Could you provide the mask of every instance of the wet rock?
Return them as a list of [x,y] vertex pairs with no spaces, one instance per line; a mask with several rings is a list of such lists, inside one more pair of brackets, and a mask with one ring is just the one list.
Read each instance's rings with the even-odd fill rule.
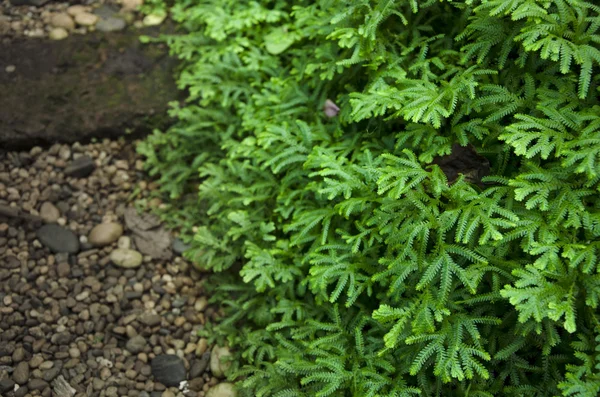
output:
[[42,226],[35,234],[41,243],[55,253],[78,253],[80,246],[79,240],[77,237],[72,231],[61,226],[52,224]]
[[151,361],[152,374],[157,381],[168,387],[174,386],[178,387],[180,383],[186,379],[186,372],[183,360],[176,355],[158,355]]

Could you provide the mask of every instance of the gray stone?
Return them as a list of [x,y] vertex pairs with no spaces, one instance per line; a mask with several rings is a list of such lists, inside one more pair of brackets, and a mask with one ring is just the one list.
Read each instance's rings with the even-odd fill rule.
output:
[[111,32],[120,31],[126,28],[127,25],[125,20],[115,17],[107,17],[109,18],[101,19],[96,25],[96,30],[104,32]]
[[77,178],[84,178],[88,176],[95,170],[96,166],[92,158],[88,156],[82,156],[71,162],[64,170],[64,175],[71,176]]
[[189,374],[189,378],[191,379],[199,377],[204,373],[208,365],[208,360],[197,360],[193,361],[190,367]]
[[176,355],[158,355],[151,361],[152,373],[156,381],[157,381],[168,387],[179,387],[180,383],[186,379],[186,371],[183,360]]
[[70,230],[55,224],[49,224],[41,227],[36,233],[37,237],[43,245],[47,247],[55,253],[77,253],[80,248],[79,238]]
[[138,320],[144,324],[148,326],[153,327],[160,324],[161,322],[162,316],[158,314],[148,313],[144,313],[138,317]]
[[126,345],[126,349],[132,353],[136,354],[142,352],[146,346],[147,342],[145,338],[141,335],[137,335],[127,341]]
[[20,362],[15,368],[13,374],[12,373],[12,378],[17,384],[21,385],[26,384],[29,379],[30,372],[29,368],[29,364],[26,362]]
[[40,379],[31,379],[28,383],[28,388],[31,390],[42,390],[49,386],[48,382],[44,380]]
[[13,380],[9,379],[2,379],[4,380],[0,380],[0,393],[5,393],[14,389],[15,382]]

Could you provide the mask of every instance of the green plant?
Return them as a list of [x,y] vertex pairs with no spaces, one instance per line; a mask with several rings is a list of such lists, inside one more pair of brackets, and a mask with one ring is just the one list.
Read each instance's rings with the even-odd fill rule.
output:
[[[216,271],[214,299],[226,307],[226,318],[212,330],[233,345],[241,360],[229,376],[239,381],[241,393],[250,396],[596,396],[600,387],[599,325],[600,173],[600,112],[598,67],[600,63],[600,6],[577,0],[368,1],[288,1],[180,0],[169,11],[187,34],[162,38],[184,63],[178,84],[190,94],[184,106],[174,105],[172,114],[180,121],[167,132],[157,131],[138,147],[172,203],[165,214],[194,245],[186,255],[200,266]],[[322,111],[327,99],[331,112],[329,117]]]

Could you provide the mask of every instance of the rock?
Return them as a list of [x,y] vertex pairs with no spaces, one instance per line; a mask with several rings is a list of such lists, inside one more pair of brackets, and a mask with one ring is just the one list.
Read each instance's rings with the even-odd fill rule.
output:
[[186,371],[183,360],[176,355],[170,355],[162,354],[164,355],[159,355],[154,358],[151,363],[152,373],[155,379],[159,382],[168,387],[179,387],[180,383],[186,379]]
[[62,262],[57,265],[57,273],[60,279],[61,278],[65,278],[69,277],[71,271],[70,264],[66,262]]
[[77,392],[65,379],[61,374],[54,380],[53,385],[53,397],[73,397]]
[[67,12],[70,16],[74,17],[79,14],[88,12],[87,11],[87,9],[85,6],[81,5],[72,5],[67,8]]
[[100,247],[108,245],[118,240],[122,236],[123,232],[123,228],[120,224],[113,222],[108,223],[103,223],[95,226],[90,232],[88,239],[89,243],[96,247]]
[[87,12],[82,12],[75,15],[75,21],[78,25],[85,26],[91,26],[95,25],[98,21],[99,20],[98,16],[95,15]]
[[47,247],[52,251],[56,253],[69,253],[73,254],[78,252],[80,247],[79,239],[77,237],[72,231],[61,226],[52,224],[42,226],[35,234],[42,244]]
[[125,222],[128,228],[132,230],[134,233],[138,233],[142,231],[146,231],[160,226],[162,222],[158,216],[154,214],[148,213],[143,213],[139,214],[136,208],[132,207],[128,207],[124,212],[124,216]]
[[193,361],[190,367],[189,374],[189,378],[196,378],[201,376],[205,371],[208,365],[208,360],[196,360],[198,361]]
[[66,331],[62,332],[60,332],[55,334],[50,338],[52,343],[58,345],[68,345],[71,341],[73,337],[70,332]]
[[118,240],[118,248],[130,249],[131,247],[131,240],[129,236],[121,236]]
[[119,31],[125,29],[127,25],[126,21],[120,18],[112,17],[107,17],[109,18],[101,19],[96,25],[96,30],[104,32],[110,32]]
[[63,28],[54,28],[52,29],[51,29],[48,35],[51,40],[57,40],[55,41],[66,39],[69,35],[69,34],[67,30]]
[[208,343],[206,338],[202,338],[198,341],[197,346],[197,348],[195,353],[197,357],[201,357],[207,350]]
[[147,344],[147,343],[146,339],[142,336],[141,335],[137,335],[127,341],[126,345],[126,349],[135,354],[139,353],[143,351]]
[[188,384],[188,388],[193,391],[202,391],[205,382],[203,378],[199,377],[199,378],[192,379]]
[[66,13],[60,13],[52,15],[50,19],[50,23],[53,27],[58,28],[62,28],[66,30],[71,30],[75,29],[75,23],[70,15]]
[[163,13],[164,14],[159,14],[155,13],[157,14],[150,14],[144,17],[143,21],[142,21],[144,26],[153,26],[160,25],[165,20],[167,15]]
[[13,381],[18,384],[22,385],[26,384],[29,379],[30,375],[29,365],[28,363],[23,361],[18,364],[17,365],[14,370],[12,376]]
[[133,240],[138,250],[145,255],[148,255],[155,259],[159,259],[168,260],[172,258],[171,239],[170,233],[161,227],[153,230],[143,231],[139,231],[133,236]]
[[140,266],[143,260],[142,255],[137,251],[131,249],[117,248],[111,252],[110,257],[111,261],[116,265],[120,267],[127,268],[136,268]]
[[39,390],[39,391],[43,390],[50,385],[45,381],[41,379],[34,379],[36,378],[32,379],[28,382],[28,388],[31,390]]
[[59,210],[56,206],[50,202],[44,202],[41,206],[39,212],[42,219],[47,223],[56,223],[61,214]]
[[131,11],[136,9],[143,4],[143,0],[121,0],[121,2],[123,10]]
[[158,314],[148,313],[144,313],[138,317],[138,320],[144,324],[150,327],[158,326],[161,322],[162,318],[163,317]]
[[64,175],[79,178],[84,178],[88,176],[95,170],[96,166],[92,158],[88,156],[82,156],[75,160],[70,163],[64,170]]
[[13,390],[14,388],[15,382],[12,380],[7,378],[7,379],[0,380],[0,393],[5,393]]
[[175,253],[179,255],[181,255],[191,247],[187,244],[182,241],[182,240],[178,238],[174,238],[172,242],[172,248]]
[[231,364],[228,359],[232,356],[228,347],[220,347],[215,345],[212,350],[210,360],[210,365],[211,373],[216,377],[223,377],[225,373],[229,368]]
[[221,383],[209,389],[205,395],[205,397],[236,397],[237,393],[236,394],[235,386],[231,383]]

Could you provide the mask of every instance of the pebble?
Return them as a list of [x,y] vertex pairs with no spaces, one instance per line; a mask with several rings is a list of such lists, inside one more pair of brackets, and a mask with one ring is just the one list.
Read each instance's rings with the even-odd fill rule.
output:
[[154,26],[162,24],[163,22],[166,18],[166,14],[150,14],[146,16],[145,16],[142,22],[144,26]]
[[30,368],[28,363],[26,362],[20,362],[15,368],[12,375],[12,378],[14,382],[20,385],[22,385],[26,384],[29,379],[30,375]]
[[91,26],[95,25],[98,21],[99,20],[98,16],[95,15],[87,12],[82,12],[75,15],[75,21],[78,25],[85,26]]
[[158,355],[151,361],[152,374],[157,381],[168,387],[174,386],[178,387],[180,383],[186,379],[186,369],[183,360],[176,355],[169,354],[167,355]]
[[52,15],[50,19],[50,23],[53,27],[58,28],[62,28],[66,30],[71,30],[75,29],[75,23],[70,15],[66,13],[60,13]]
[[7,65],[5,68],[5,72],[8,73],[12,73],[16,71],[16,66],[14,65]]
[[211,372],[214,376],[218,378],[223,377],[228,368],[230,367],[231,363],[228,359],[232,356],[228,347],[220,347],[215,345],[212,350],[210,360],[210,368]]
[[86,13],[88,8],[82,5],[72,5],[67,8],[67,12],[70,16],[74,17],[79,14]]
[[117,248],[111,252],[110,256],[110,260],[116,265],[120,267],[127,268],[136,268],[140,266],[143,260],[142,255],[137,251],[131,249]]
[[47,201],[42,203],[39,212],[41,218],[47,223],[56,223],[58,219],[61,216],[60,211],[53,203]]
[[58,225],[50,224],[42,226],[35,234],[42,244],[51,250],[56,253],[64,252],[65,253],[78,253],[80,246],[79,240],[77,237],[72,231]]
[[209,389],[205,395],[205,397],[236,397],[237,393],[236,394],[235,386],[231,383],[224,382],[226,383],[221,383]]
[[143,4],[143,0],[121,0],[121,5],[122,3],[123,10],[134,10]]
[[52,28],[49,33],[48,35],[51,40],[53,40],[57,41],[62,40],[68,37],[69,35],[68,31],[66,29],[58,27],[59,28]]
[[131,248],[131,238],[128,236],[121,236],[118,240],[118,248],[129,249]]
[[127,24],[125,20],[120,18],[113,17],[109,17],[100,20],[96,25],[96,30],[104,32],[111,32],[120,31],[126,28]]
[[145,313],[141,315],[140,314],[139,321],[146,325],[150,327],[153,327],[160,324],[161,322],[162,317],[158,314],[149,313]]
[[88,238],[89,243],[96,247],[100,247],[108,245],[118,240],[122,236],[123,232],[123,228],[120,224],[113,222],[108,223],[102,223],[94,227],[90,232]]
[[146,347],[147,343],[146,339],[142,336],[141,335],[137,335],[127,341],[126,345],[126,349],[132,353],[136,354],[142,351]]
[[195,353],[197,357],[201,357],[207,350],[208,344],[208,342],[206,338],[202,338],[198,341],[196,351]]

